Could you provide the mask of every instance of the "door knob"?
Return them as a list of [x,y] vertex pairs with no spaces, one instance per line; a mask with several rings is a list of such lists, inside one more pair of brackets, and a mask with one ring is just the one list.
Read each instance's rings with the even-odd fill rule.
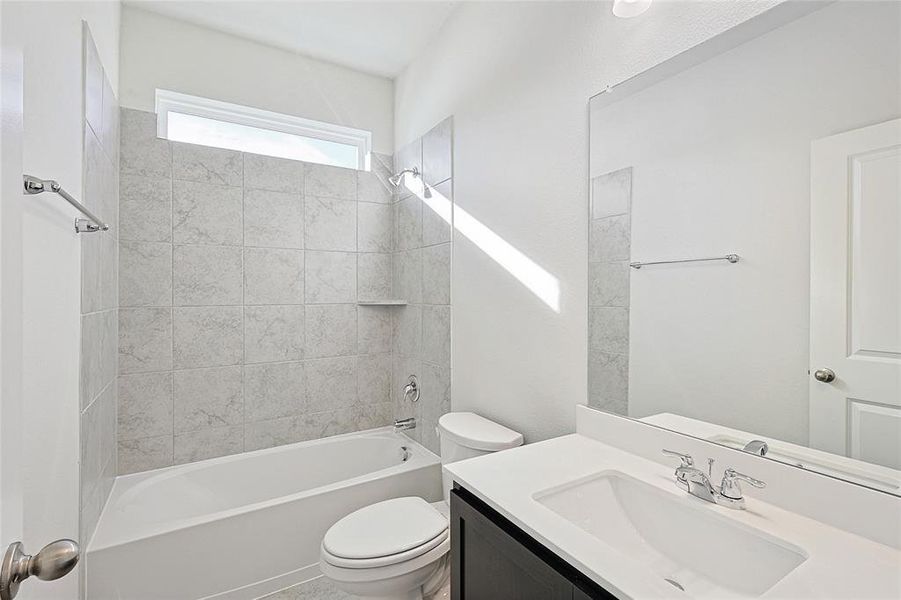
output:
[[825,383],[830,383],[835,380],[836,376],[835,372],[828,368],[822,368],[824,369],[819,369],[814,372],[814,376],[817,381]]
[[48,544],[33,556],[25,555],[22,542],[15,542],[8,547],[0,566],[0,600],[13,600],[17,594],[20,583],[29,577],[33,575],[42,580],[47,581],[58,579],[69,573],[77,564],[79,557],[79,546],[75,541],[67,539],[61,539]]

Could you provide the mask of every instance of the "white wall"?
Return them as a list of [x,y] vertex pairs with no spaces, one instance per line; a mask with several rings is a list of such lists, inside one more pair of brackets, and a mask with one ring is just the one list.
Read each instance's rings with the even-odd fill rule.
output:
[[588,157],[588,98],[607,85],[644,70],[776,4],[772,2],[654,3],[644,16],[624,21],[611,16],[609,3],[579,2],[463,3],[448,20],[440,34],[396,82],[395,133],[398,148],[449,115],[454,115],[455,202],[559,280],[561,288],[561,312],[554,312],[462,235],[455,236],[453,278],[453,410],[474,410],[516,428],[531,442],[574,430],[574,404],[586,402]]
[[[61,537],[78,538],[79,500],[79,382],[81,270],[79,237],[73,232],[74,211],[58,197],[46,194],[25,200],[22,221],[22,304],[23,308],[22,377],[23,410],[24,502],[24,541],[29,552],[36,552],[42,545]],[[25,62],[23,168],[26,173],[59,180],[64,187],[80,196],[82,188],[82,20],[89,22],[103,63],[115,87],[118,71],[119,4],[111,2],[27,2],[22,4],[23,27],[34,34],[26,36],[24,55]],[[72,575],[55,582],[28,582],[22,589],[22,598],[76,598],[78,578]]]
[[812,140],[898,117],[901,110],[901,76],[899,69],[901,6],[897,3],[835,3],[592,114],[592,175],[597,175],[627,166],[633,166],[632,256],[635,261],[738,253],[743,259],[735,266],[726,263],[696,267],[659,267],[632,272],[629,414],[638,418],[666,411],[801,444],[808,442],[809,245],[811,200],[809,159]]
[[153,112],[155,88],[160,88],[372,131],[374,152],[393,154],[393,83],[390,79],[368,74],[310,58],[227,34],[126,6],[122,11],[121,54],[122,69],[120,106]]

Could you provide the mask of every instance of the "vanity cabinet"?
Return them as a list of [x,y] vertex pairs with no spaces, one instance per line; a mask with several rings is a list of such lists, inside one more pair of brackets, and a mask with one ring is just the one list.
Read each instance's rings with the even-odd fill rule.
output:
[[451,491],[451,554],[452,600],[576,600],[605,599],[614,597],[465,489],[458,487]]

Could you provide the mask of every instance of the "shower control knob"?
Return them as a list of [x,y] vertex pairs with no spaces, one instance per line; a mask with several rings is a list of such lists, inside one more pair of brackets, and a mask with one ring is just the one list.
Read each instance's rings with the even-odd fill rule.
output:
[[814,372],[814,376],[817,381],[825,383],[831,383],[836,379],[836,375],[834,371],[828,368],[822,368],[824,369],[819,369]]

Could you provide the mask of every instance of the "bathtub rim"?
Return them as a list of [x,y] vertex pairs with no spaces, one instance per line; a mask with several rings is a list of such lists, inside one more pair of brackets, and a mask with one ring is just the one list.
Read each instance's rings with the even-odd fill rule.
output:
[[[101,512],[96,530],[85,548],[87,553],[108,550],[125,544],[166,534],[176,530],[185,529],[317,495],[343,489],[369,481],[386,478],[401,472],[412,471],[440,465],[440,458],[421,444],[402,432],[394,432],[391,425],[261,449],[125,475],[116,477],[109,497]],[[120,498],[141,483],[155,479],[173,477],[179,474],[205,468],[211,465],[228,463],[247,458],[261,456],[303,447],[325,445],[346,439],[363,437],[377,437],[393,439],[411,448],[413,452],[409,460],[364,474],[282,496],[271,498],[226,509],[178,519],[169,520],[143,528],[137,533],[106,532],[104,518]]]

